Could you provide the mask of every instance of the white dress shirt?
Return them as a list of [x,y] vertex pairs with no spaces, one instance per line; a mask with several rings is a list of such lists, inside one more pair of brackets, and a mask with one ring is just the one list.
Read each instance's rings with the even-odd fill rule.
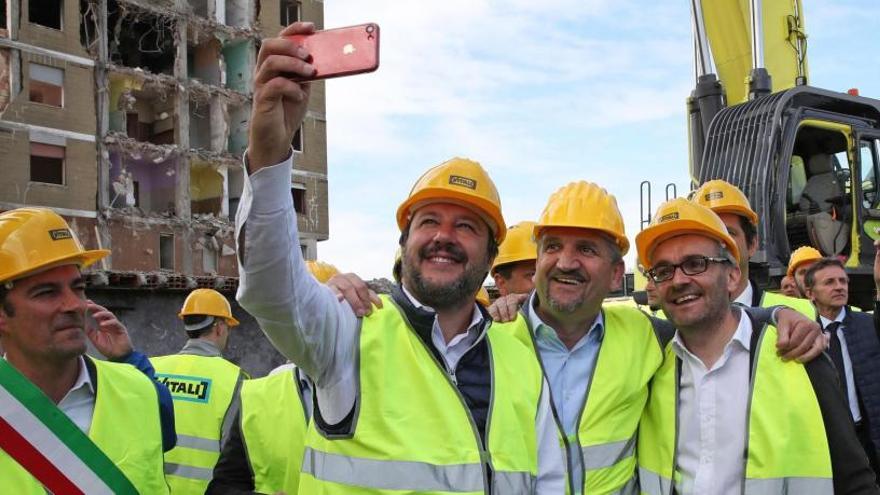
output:
[[680,429],[678,441],[677,468],[682,473],[681,482],[676,484],[677,492],[683,495],[741,495],[745,463],[744,456],[749,393],[751,320],[741,311],[738,326],[722,355],[711,369],[707,369],[700,359],[687,350],[680,334],[676,332],[672,346],[674,352],[682,361],[679,400],[679,421]]
[[754,288],[749,281],[741,294],[735,298],[733,302],[740,304],[746,307],[752,307],[752,301],[754,293]]
[[846,314],[846,308],[842,307],[834,320],[830,320],[820,315],[820,323],[823,329],[827,327],[831,322],[840,322],[837,332],[837,336],[840,343],[846,380],[847,392],[847,402],[854,421],[856,423],[860,422],[862,418],[858,403],[857,391],[853,373],[852,362],[848,350],[847,342],[845,336],[846,328],[843,324]]
[[88,373],[84,359],[81,355],[78,359],[79,373],[75,383],[58,404],[58,408],[68,416],[84,433],[88,434],[90,428],[95,406],[96,396],[94,386]]
[[[309,273],[302,258],[297,229],[297,219],[289,189],[292,157],[283,162],[246,176],[237,216],[236,227],[240,281],[237,297],[242,306],[254,316],[274,346],[313,379],[318,406],[325,422],[338,425],[353,408],[358,392],[356,352],[358,331],[361,322],[346,302],[339,302],[330,288],[317,282]],[[562,452],[558,445],[556,425],[550,408],[549,387],[545,382],[535,423],[538,446],[538,465],[537,494],[559,494],[565,491],[565,465]],[[474,315],[469,330],[446,344],[436,316],[432,327],[432,340],[450,370],[454,368],[459,359],[476,341],[483,315]],[[417,306],[423,306],[409,296]],[[479,313],[475,303],[474,312]]]

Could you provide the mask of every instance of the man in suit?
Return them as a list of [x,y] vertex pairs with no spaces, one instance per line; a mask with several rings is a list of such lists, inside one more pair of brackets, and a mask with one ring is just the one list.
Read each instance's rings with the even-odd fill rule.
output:
[[840,377],[840,383],[849,406],[859,438],[864,447],[873,469],[878,472],[878,447],[880,443],[880,360],[880,344],[871,316],[851,310],[847,305],[848,295],[848,277],[842,264],[837,258],[822,258],[814,263],[805,274],[804,283],[807,297],[813,302],[819,313],[819,323],[830,338],[828,353],[835,365]]

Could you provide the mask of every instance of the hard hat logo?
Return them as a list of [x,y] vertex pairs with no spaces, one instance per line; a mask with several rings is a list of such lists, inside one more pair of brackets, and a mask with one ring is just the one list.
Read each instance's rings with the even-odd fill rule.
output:
[[671,212],[659,218],[658,223],[668,222],[669,221],[677,220],[681,217],[680,216],[678,212]]
[[55,241],[61,240],[72,239],[72,234],[69,229],[56,229],[54,230],[50,230],[49,233],[50,237]]
[[449,176],[449,185],[455,185],[465,187],[476,191],[477,183],[475,180],[465,177],[455,175]]
[[715,191],[707,194],[704,197],[706,201],[717,200],[723,199],[725,197],[724,196],[723,192],[719,191]]

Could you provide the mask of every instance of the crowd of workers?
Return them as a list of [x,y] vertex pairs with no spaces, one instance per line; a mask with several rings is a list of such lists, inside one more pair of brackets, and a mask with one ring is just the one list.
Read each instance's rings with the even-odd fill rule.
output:
[[[189,341],[178,354],[148,359],[133,349],[126,330],[111,312],[87,299],[82,270],[109,253],[84,249],[63,219],[48,209],[29,208],[0,213],[0,487],[4,493],[51,493],[524,494],[876,494],[880,435],[880,334],[872,317],[847,306],[847,275],[840,261],[805,247],[792,254],[782,294],[763,290],[749,279],[749,257],[755,253],[757,216],[740,190],[724,181],[708,181],[690,197],[665,202],[634,240],[639,267],[648,279],[648,306],[605,300],[621,285],[630,244],[615,198],[598,184],[571,181],[551,195],[537,221],[507,226],[493,181],[479,163],[458,157],[431,168],[420,177],[397,211],[400,247],[391,294],[376,296],[359,277],[303,261],[289,182],[293,158],[288,146],[306,111],[309,89],[288,76],[311,74],[307,53],[281,38],[264,41],[258,55],[246,182],[236,221],[240,285],[236,298],[290,363],[257,380],[221,357],[236,321],[224,296],[208,288],[191,292],[179,313]],[[503,296],[490,305],[477,298],[488,273]],[[280,34],[309,33],[313,26],[298,22]],[[86,356],[87,340],[107,359]]]

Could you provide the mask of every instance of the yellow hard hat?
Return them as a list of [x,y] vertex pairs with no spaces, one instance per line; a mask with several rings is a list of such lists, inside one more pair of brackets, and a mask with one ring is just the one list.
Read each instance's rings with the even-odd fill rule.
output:
[[481,286],[476,296],[476,301],[485,307],[488,307],[490,304],[490,298],[489,294],[487,290],[484,286]]
[[325,283],[334,276],[340,273],[338,269],[334,265],[320,261],[310,260],[306,261],[307,267],[313,277],[321,283]]
[[687,234],[705,235],[723,242],[730,253],[738,260],[739,256],[738,247],[718,215],[708,208],[682,198],[677,198],[660,205],[650,225],[636,235],[636,244],[640,263],[644,266],[650,268],[653,263],[650,257],[657,244],[672,237]]
[[494,183],[479,163],[468,159],[454,158],[430,169],[422,175],[413,187],[408,197],[398,208],[396,217],[399,228],[403,230],[407,225],[414,211],[425,204],[440,202],[450,202],[473,209],[486,221],[493,233],[496,241],[500,244],[506,236],[506,225],[502,215],[500,198]]
[[20,208],[0,214],[0,282],[12,281],[37,272],[57,266],[72,264],[85,268],[111,253],[107,250],[85,250],[80,242],[65,220],[59,215],[51,210],[42,208]]
[[801,246],[791,253],[790,259],[787,271],[787,275],[791,276],[797,270],[798,266],[805,263],[817,261],[823,258],[822,254],[816,249],[810,246]]
[[537,257],[537,247],[533,237],[533,232],[536,222],[524,221],[508,228],[507,235],[504,241],[499,247],[499,252],[495,259],[492,269],[493,273],[500,266],[521,261],[535,260]]
[[712,210],[717,214],[726,213],[734,214],[745,217],[754,225],[758,225],[758,215],[751,207],[749,200],[741,190],[735,186],[723,180],[717,179],[706,182],[694,192],[693,201]]
[[219,317],[225,319],[230,327],[239,325],[239,321],[232,316],[230,303],[225,296],[212,289],[201,288],[191,292],[187,297],[178,316],[182,319],[184,316],[195,315],[201,315]]
[[629,242],[625,233],[624,222],[615,198],[603,188],[593,183],[582,181],[576,181],[564,186],[551,195],[539,220],[534,228],[534,238],[537,239],[544,228],[553,227],[569,227],[596,230],[601,231],[611,236],[616,242],[622,253],[626,254],[629,248]]

